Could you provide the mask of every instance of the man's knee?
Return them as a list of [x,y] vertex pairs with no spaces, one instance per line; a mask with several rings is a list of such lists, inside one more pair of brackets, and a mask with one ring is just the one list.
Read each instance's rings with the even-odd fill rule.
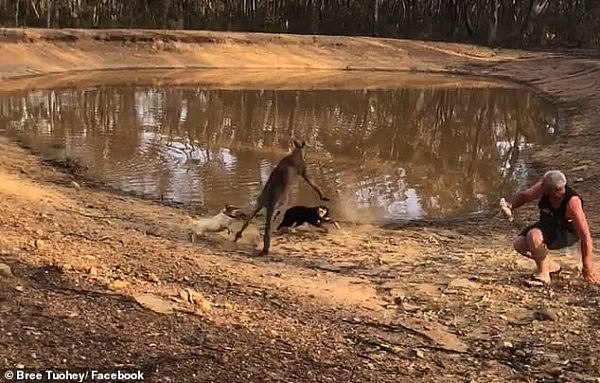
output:
[[543,235],[540,229],[534,228],[530,230],[529,230],[527,234],[527,243],[534,246],[536,248],[542,245],[544,240]]
[[525,236],[519,235],[515,237],[514,237],[512,241],[513,247],[517,252],[522,253],[526,251],[527,249],[527,245]]

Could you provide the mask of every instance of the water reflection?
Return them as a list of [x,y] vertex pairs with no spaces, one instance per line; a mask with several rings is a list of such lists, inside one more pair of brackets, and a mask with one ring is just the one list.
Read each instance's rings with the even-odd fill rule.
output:
[[[305,139],[311,148],[309,153],[310,173],[317,183],[334,198],[333,207],[337,214],[349,219],[445,217],[477,211],[504,192],[514,189],[524,170],[519,161],[520,152],[529,144],[551,139],[555,126],[554,110],[549,103],[522,89],[481,88],[477,89],[415,89],[336,91],[329,90],[301,91],[215,90],[182,88],[100,87],[95,88],[40,91],[0,97],[0,128],[13,137],[20,137],[45,152],[61,147],[64,154],[82,159],[90,168],[91,175],[104,180],[119,188],[184,201],[198,202],[214,209],[228,202],[245,206],[252,204],[270,170],[287,150],[291,136]],[[294,190],[295,203],[315,204],[318,199],[306,185],[302,184]]]

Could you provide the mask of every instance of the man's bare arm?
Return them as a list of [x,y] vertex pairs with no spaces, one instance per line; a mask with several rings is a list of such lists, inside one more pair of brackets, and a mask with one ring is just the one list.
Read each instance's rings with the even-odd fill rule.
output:
[[526,203],[534,201],[542,196],[544,191],[542,181],[539,181],[533,185],[529,188],[518,193],[511,199],[508,201],[510,209],[515,209],[525,204]]
[[581,199],[575,196],[570,199],[566,209],[567,217],[572,220],[575,228],[580,239],[581,244],[582,264],[584,272],[592,270],[593,266],[593,248],[591,235],[586,217],[582,207]]

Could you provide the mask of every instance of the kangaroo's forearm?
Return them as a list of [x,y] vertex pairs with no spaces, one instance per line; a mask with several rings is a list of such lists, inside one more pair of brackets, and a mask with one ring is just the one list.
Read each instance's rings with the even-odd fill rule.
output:
[[324,197],[323,196],[323,194],[319,187],[311,182],[308,184],[313,188],[320,198]]
[[306,175],[302,175],[302,177],[307,183],[319,196],[319,197],[323,197],[323,193],[322,192],[317,185],[312,182]]

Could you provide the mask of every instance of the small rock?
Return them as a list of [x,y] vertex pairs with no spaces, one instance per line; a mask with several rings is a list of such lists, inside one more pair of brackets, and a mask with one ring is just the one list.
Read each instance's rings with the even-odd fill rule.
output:
[[43,230],[39,229],[35,232],[38,236],[42,236],[44,234]]
[[584,178],[578,177],[580,178],[576,178],[574,181],[574,183],[580,183],[584,181]]
[[70,184],[73,188],[79,189],[80,187],[80,185],[76,182],[75,181],[71,181]]
[[522,358],[526,356],[528,354],[522,350],[517,350],[513,353],[517,356]]
[[200,293],[192,289],[188,288],[180,292],[180,296],[186,301],[193,304],[202,310],[202,311],[207,312],[212,309],[212,303],[205,297]]
[[415,357],[420,358],[424,358],[425,356],[424,352],[422,350],[418,349],[413,349],[412,351],[412,355]]
[[585,383],[596,383],[600,381],[599,378],[584,374],[572,372],[569,372],[568,375],[569,381],[575,381]]
[[34,359],[38,358],[37,357],[36,353],[34,352],[35,353],[31,353],[31,357]]
[[128,286],[130,284],[126,281],[122,280],[115,280],[108,285],[109,288],[115,290],[119,290],[124,288]]
[[401,303],[401,305],[402,309],[409,312],[413,312],[418,310],[421,308],[418,306],[405,301]]
[[35,239],[34,242],[34,247],[39,250],[43,250],[43,249],[47,248],[47,246],[45,242],[39,239]]
[[504,341],[503,344],[504,347],[507,348],[513,348],[513,344],[512,343],[508,341]]
[[571,172],[586,171],[588,169],[588,165],[581,165],[579,166],[574,167],[570,170]]
[[14,366],[18,369],[23,369],[26,367],[22,364],[16,364],[16,366]]
[[159,283],[160,281],[160,280],[157,275],[153,273],[149,273],[148,276],[148,280],[155,283]]
[[3,263],[0,263],[0,276],[5,277],[13,277],[14,275],[12,273],[10,266],[7,265]]
[[475,289],[479,288],[479,284],[471,281],[465,278],[456,278],[458,279],[454,279],[448,283],[448,287],[451,288],[460,288],[471,289]]
[[556,311],[550,308],[544,308],[534,311],[533,316],[536,319],[542,321],[548,320],[551,321],[555,321],[558,319],[558,315]]
[[24,290],[24,289],[21,285],[17,285],[16,287],[15,285],[15,290],[19,292],[23,292]]
[[400,303],[406,299],[406,295],[405,291],[396,288],[392,288],[389,292],[390,296],[393,298],[396,303]]
[[159,297],[151,294],[143,294],[141,295],[135,295],[134,298],[141,306],[151,310],[157,313],[164,314],[172,314],[175,308],[174,304]]

